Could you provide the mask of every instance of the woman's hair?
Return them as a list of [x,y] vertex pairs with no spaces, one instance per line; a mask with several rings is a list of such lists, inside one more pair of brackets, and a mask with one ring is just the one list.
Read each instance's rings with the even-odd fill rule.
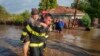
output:
[[39,14],[39,13],[38,9],[32,8],[31,15],[34,15]]

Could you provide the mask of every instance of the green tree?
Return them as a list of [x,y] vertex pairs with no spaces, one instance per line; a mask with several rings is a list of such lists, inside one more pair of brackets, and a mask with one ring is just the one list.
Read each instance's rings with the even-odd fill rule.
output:
[[[92,18],[98,17],[97,18],[100,18],[100,15],[99,14],[100,14],[100,0],[88,0],[90,4],[91,7],[89,9],[88,8],[86,12],[88,12]],[[89,10],[89,9],[91,9]]]
[[82,10],[80,11],[86,12],[84,11],[90,7],[90,2],[89,4],[88,0],[78,0],[78,4],[76,0],[75,0],[74,3],[72,3],[71,7],[74,8],[75,8],[76,4],[77,5],[77,9]]
[[57,5],[57,0],[41,0],[40,4],[39,5],[39,10],[44,10],[51,9],[57,7],[58,3]]
[[17,23],[22,24],[25,20],[29,19],[30,15],[29,11],[27,10],[25,10],[25,11],[19,14],[13,14],[12,17],[15,23]]
[[12,14],[8,13],[6,9],[2,6],[0,4],[0,22],[3,23],[9,22],[14,23],[22,24],[27,18],[28,20],[30,16],[30,12],[27,10],[24,11],[24,12],[17,14]]
[[9,15],[9,14],[4,7],[0,5],[0,20],[4,20],[8,19]]
[[[99,16],[100,12],[100,0],[79,0],[77,9],[78,9],[84,12],[88,13],[91,18],[96,18],[94,17],[100,18],[100,14]],[[72,7],[75,8],[76,3],[77,5],[76,0],[73,4],[72,2]]]
[[84,26],[85,26],[85,30],[88,31],[90,31],[91,24],[91,20],[88,14],[85,14],[81,20]]
[[85,14],[81,20],[84,26],[88,28],[91,26],[91,20],[88,14]]
[[30,14],[28,10],[25,10],[24,12],[19,15],[23,17],[23,19],[28,19],[30,16]]

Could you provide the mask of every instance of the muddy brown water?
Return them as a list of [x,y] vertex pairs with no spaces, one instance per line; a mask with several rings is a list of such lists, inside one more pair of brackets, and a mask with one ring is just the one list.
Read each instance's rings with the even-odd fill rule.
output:
[[[46,47],[44,52],[44,56],[100,56],[100,29],[93,29],[90,31],[84,31],[84,29],[82,28],[78,28],[80,29],[75,29],[67,30],[69,29],[64,29],[62,33],[58,33],[54,31],[55,32],[50,32],[49,35],[50,35],[47,42],[47,47]],[[0,25],[0,56],[23,56],[22,45],[22,43],[20,43],[20,38],[22,27],[20,26],[3,25]]]

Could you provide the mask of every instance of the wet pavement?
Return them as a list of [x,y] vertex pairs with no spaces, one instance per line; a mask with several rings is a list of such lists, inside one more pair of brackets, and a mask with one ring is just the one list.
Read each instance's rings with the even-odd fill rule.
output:
[[[50,37],[48,39],[47,48],[45,49],[44,56],[100,56],[100,29],[95,29],[97,28],[90,30],[92,31],[84,31],[84,29],[82,28],[78,28],[80,29],[73,29],[67,30],[69,29],[63,30],[63,33],[58,33],[54,31],[55,32],[50,32],[49,36],[50,34]],[[22,27],[18,26],[1,25],[0,25],[0,56],[23,56],[22,47],[22,43],[21,45],[19,38],[20,40],[21,31]]]

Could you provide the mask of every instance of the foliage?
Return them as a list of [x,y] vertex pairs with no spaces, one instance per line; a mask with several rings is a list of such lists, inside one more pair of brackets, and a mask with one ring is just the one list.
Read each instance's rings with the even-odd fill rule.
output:
[[25,10],[24,12],[20,14],[24,19],[28,19],[30,16],[30,14],[28,10]]
[[76,0],[73,4],[72,2],[72,8],[76,8],[76,4],[77,5],[77,9],[82,10],[80,11],[84,11],[89,8],[90,4],[88,1],[89,0],[81,1],[83,0],[78,0],[78,3]]
[[81,20],[84,26],[86,27],[90,27],[91,25],[91,20],[88,14],[85,14]]
[[0,5],[0,21],[2,21],[7,20],[10,15],[9,14],[4,7]]
[[25,10],[27,11],[22,12],[24,13],[13,15],[14,19],[13,17],[15,23],[22,23],[26,20],[29,19],[30,15],[29,11]]
[[40,4],[39,5],[39,10],[44,10],[51,9],[57,7],[57,0],[41,0]]
[[78,5],[77,9],[78,9],[87,13],[88,13],[91,18],[96,18],[94,17],[99,18],[100,18],[100,0],[80,0],[78,1],[80,2],[76,3],[76,0],[72,5],[72,7],[75,8],[76,4],[79,4]]
[[9,22],[21,24],[27,19],[30,17],[30,14],[28,10],[26,10],[22,13],[18,14],[12,14],[8,13],[6,9],[2,6],[0,6],[0,23],[4,23]]
[[88,12],[89,10],[87,11],[90,15],[91,17],[96,18],[94,17],[100,18],[100,0],[88,0],[90,4],[91,7],[90,7],[90,12]]

